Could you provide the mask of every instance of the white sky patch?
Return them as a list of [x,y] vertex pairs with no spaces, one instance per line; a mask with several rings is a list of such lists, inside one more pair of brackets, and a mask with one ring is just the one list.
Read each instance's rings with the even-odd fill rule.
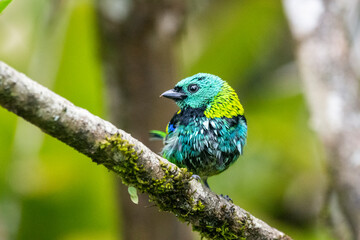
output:
[[342,124],[342,117],[343,115],[342,110],[344,106],[342,98],[336,93],[332,92],[328,94],[326,109],[326,113],[328,120],[331,125],[333,130],[337,131],[341,130]]
[[291,28],[295,35],[300,38],[305,36],[309,34],[316,29],[321,16],[325,9],[322,0],[284,0],[284,5],[289,21],[290,19]]
[[127,0],[102,0],[101,2],[100,0],[101,10],[106,12],[106,16],[110,17],[112,21],[116,22],[120,22],[125,19],[128,15],[130,10],[131,5],[131,1]]
[[355,151],[352,155],[350,159],[350,161],[354,167],[360,167],[360,150],[356,150],[358,151]]
[[158,24],[159,30],[162,36],[167,36],[175,34],[178,28],[179,22],[179,20],[175,13],[170,11],[164,11],[166,12],[162,14],[158,20]]

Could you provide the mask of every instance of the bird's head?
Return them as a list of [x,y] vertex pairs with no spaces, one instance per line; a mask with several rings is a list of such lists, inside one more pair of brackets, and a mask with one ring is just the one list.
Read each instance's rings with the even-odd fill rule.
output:
[[163,93],[161,96],[175,100],[176,104],[182,109],[189,108],[204,108],[206,116],[211,118],[218,117],[232,117],[238,115],[243,115],[244,109],[240,103],[237,95],[233,89],[222,79],[214,75],[206,73],[199,73],[184,79],[177,83],[174,88]]
[[214,98],[219,92],[224,82],[222,79],[214,75],[205,73],[200,73],[184,79],[177,83],[174,88],[163,93],[161,96],[175,100],[176,103],[181,109],[189,107],[194,108],[199,108],[206,107],[212,102]]

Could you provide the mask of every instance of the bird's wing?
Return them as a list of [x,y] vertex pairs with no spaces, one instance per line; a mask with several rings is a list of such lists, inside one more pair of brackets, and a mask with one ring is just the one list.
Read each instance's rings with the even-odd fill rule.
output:
[[181,119],[181,110],[178,111],[178,112],[174,114],[174,115],[170,121],[167,125],[166,130],[166,134],[168,135],[175,131],[176,128],[178,124]]
[[240,115],[239,118],[238,124],[236,128],[236,138],[237,146],[238,150],[241,155],[243,154],[243,149],[246,144],[247,134],[247,123],[246,119],[244,115]]
[[176,126],[179,121],[180,117],[180,112],[182,111],[177,111],[179,112],[175,113],[173,117],[167,125],[166,128],[166,132],[161,131],[157,130],[152,130],[149,132],[151,141],[152,140],[163,140],[170,134],[175,130]]
[[247,133],[247,124],[246,119],[244,115],[239,115],[231,118],[227,118],[223,119],[227,122],[229,128],[228,129],[229,133],[230,131],[230,136],[233,142],[234,142],[239,153],[240,153],[241,156],[243,152],[243,149],[246,143]]

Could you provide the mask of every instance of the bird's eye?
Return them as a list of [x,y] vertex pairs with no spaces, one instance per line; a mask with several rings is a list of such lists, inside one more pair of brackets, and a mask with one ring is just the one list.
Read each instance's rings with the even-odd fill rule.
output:
[[199,86],[196,84],[191,84],[188,86],[188,90],[190,93],[194,93],[198,91],[199,90]]

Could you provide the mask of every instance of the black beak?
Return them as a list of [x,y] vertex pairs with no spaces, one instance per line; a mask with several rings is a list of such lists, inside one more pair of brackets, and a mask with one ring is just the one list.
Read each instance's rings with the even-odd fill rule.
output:
[[171,89],[161,94],[160,97],[164,97],[175,100],[182,100],[186,98],[188,96],[185,93],[177,91],[173,89]]

